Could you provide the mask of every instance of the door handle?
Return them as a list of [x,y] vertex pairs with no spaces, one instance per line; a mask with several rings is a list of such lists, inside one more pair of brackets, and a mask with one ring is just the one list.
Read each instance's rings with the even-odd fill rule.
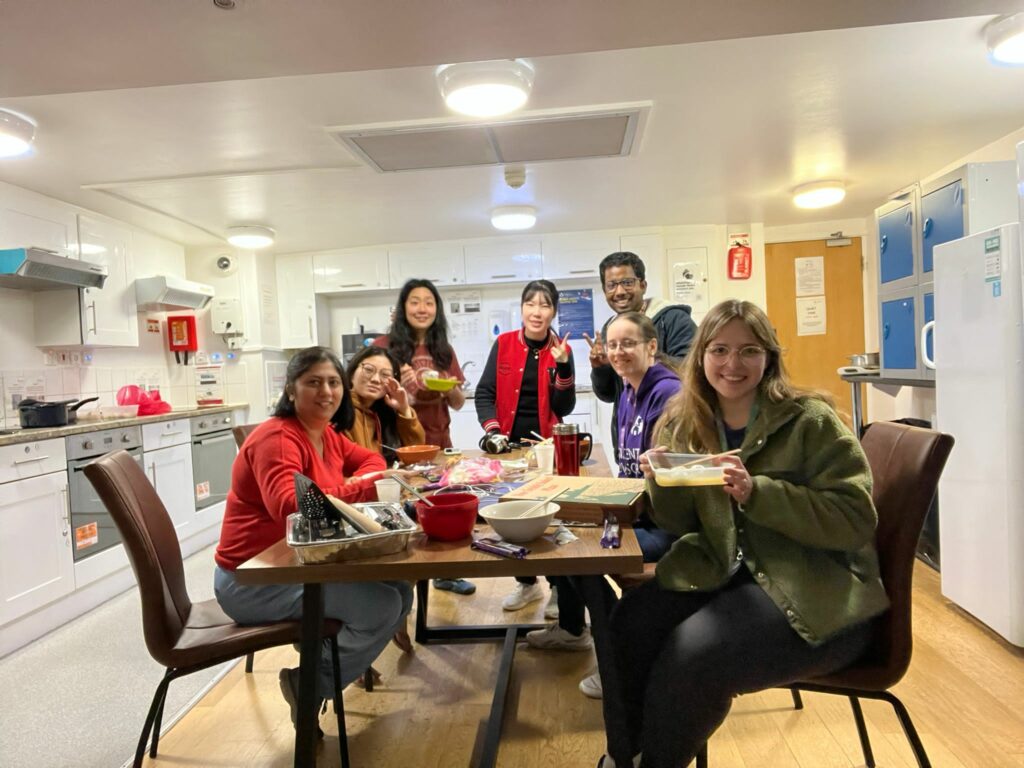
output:
[[89,304],[92,313],[93,323],[93,327],[90,329],[87,328],[87,333],[97,334],[97,327],[96,302],[94,301]]
[[920,336],[920,353],[922,361],[926,368],[933,370],[936,368],[934,359],[927,356],[927,346],[926,344],[928,333],[934,330],[935,320],[927,322],[922,326]]
[[71,526],[71,513],[67,486],[61,487],[61,494],[63,499],[64,513],[64,528],[61,535],[67,539],[70,545],[70,540],[68,536]]
[[339,284],[339,288],[349,288],[362,287],[366,287],[366,283],[360,282],[358,283],[345,283]]
[[157,476],[156,465],[154,461],[150,466],[152,474],[152,482],[155,489],[157,481]]
[[44,460],[49,458],[49,455],[41,455],[43,456],[32,457],[21,459],[15,460],[12,464],[17,465],[33,462],[36,462]]
[[514,274],[499,274],[497,275],[491,275],[491,279],[502,279],[513,278],[517,276]]
[[595,269],[591,268],[586,269],[582,269],[570,270],[568,274],[591,274],[595,272]]

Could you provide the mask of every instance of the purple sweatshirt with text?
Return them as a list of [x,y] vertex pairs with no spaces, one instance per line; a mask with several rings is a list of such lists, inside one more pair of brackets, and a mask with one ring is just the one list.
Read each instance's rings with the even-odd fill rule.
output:
[[618,456],[619,477],[640,478],[639,456],[650,448],[654,425],[660,416],[668,400],[680,390],[681,383],[675,372],[661,363],[656,363],[649,368],[641,382],[639,390],[635,389],[626,381],[619,399],[617,412]]

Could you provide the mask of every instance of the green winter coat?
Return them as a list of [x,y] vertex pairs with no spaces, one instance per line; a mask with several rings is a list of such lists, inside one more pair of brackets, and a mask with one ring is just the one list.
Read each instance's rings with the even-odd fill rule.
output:
[[[668,590],[716,590],[725,584],[742,562],[783,613],[794,628],[810,645],[818,645],[840,631],[883,612],[889,605],[880,577],[874,535],[878,519],[871,497],[872,477],[860,444],[826,403],[810,397],[775,404],[761,398],[755,419],[748,426],[740,455],[753,479],[753,491],[746,505],[735,506],[721,487],[660,487],[650,480],[647,485],[652,501],[651,516],[659,527],[681,536],[656,566],[659,585]],[[656,444],[668,444],[665,434]]]

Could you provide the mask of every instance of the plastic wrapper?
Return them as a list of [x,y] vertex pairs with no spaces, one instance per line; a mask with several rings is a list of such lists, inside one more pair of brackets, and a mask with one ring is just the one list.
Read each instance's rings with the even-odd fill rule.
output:
[[339,533],[328,538],[323,538],[317,534],[318,527],[299,511],[287,517],[286,543],[295,550],[300,562],[313,564],[341,562],[390,554],[402,551],[407,547],[410,536],[417,530],[417,526],[404,511],[401,504],[377,502],[351,505],[362,513],[387,529],[382,533],[363,534],[351,526],[346,524]]
[[137,406],[137,416],[143,416],[160,415],[170,412],[172,408],[171,404],[162,400],[159,391],[155,390],[146,391],[135,385],[121,386],[117,393],[116,398],[118,406]]
[[471,485],[496,482],[501,478],[503,469],[501,462],[497,460],[481,458],[463,459],[449,467],[441,477],[440,485],[462,484]]

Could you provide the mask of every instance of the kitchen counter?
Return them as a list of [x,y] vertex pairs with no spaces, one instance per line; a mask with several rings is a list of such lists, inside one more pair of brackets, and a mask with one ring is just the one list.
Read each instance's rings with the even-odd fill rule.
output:
[[167,413],[152,416],[106,419],[94,419],[82,420],[74,424],[49,428],[15,429],[9,434],[0,434],[0,446],[58,438],[89,432],[181,418],[189,418],[200,415],[219,413],[248,408],[248,403],[230,403],[222,405],[175,409]]

